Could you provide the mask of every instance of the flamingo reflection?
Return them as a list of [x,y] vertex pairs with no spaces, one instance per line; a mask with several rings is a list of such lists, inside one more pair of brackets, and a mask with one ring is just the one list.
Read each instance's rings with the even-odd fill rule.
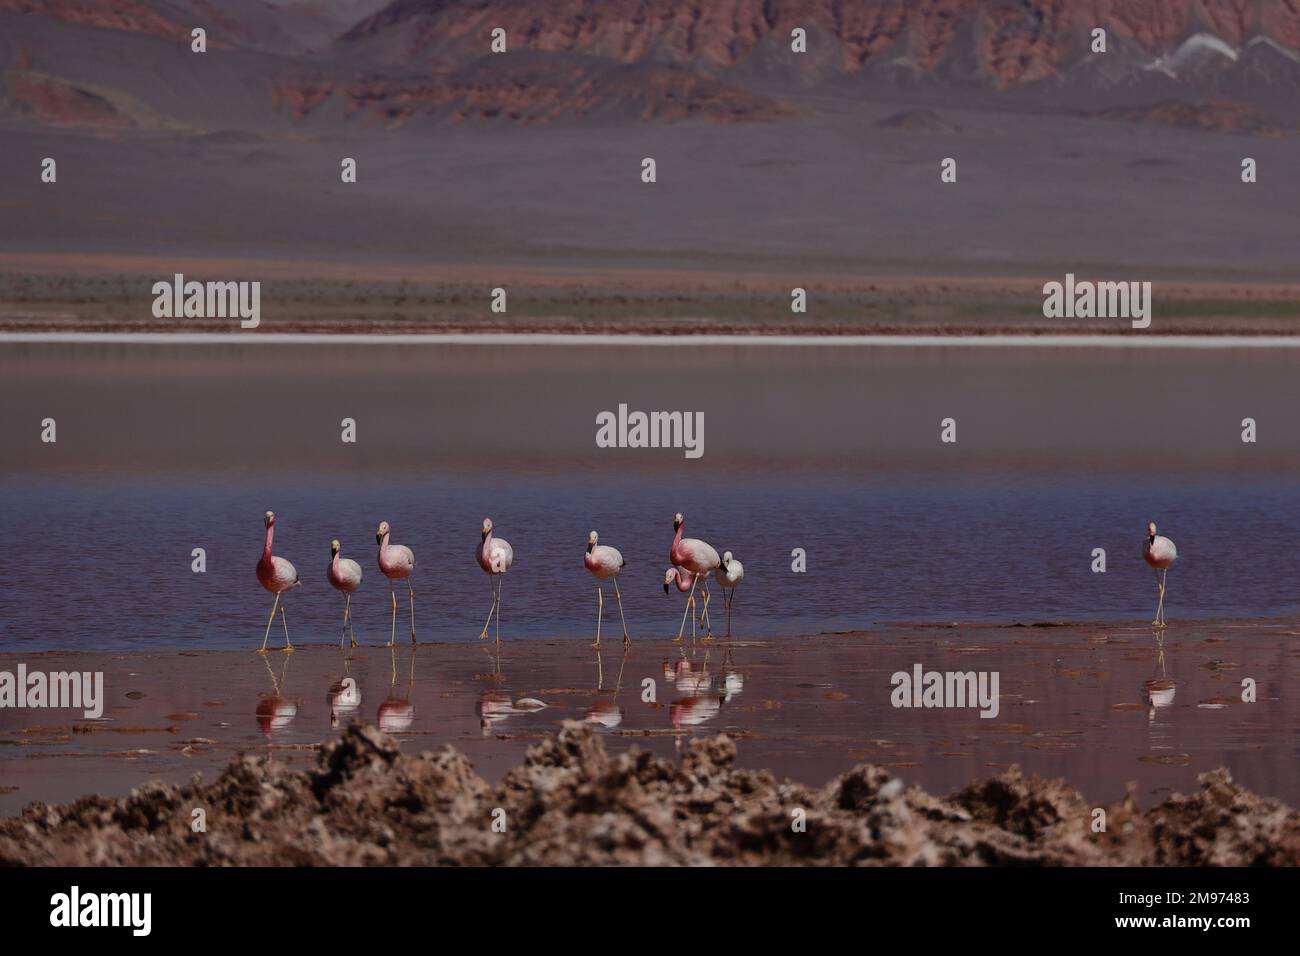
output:
[[390,690],[388,695],[378,708],[377,721],[380,729],[388,733],[401,733],[409,730],[414,721],[415,715],[414,707],[410,699],[413,687],[416,652],[416,645],[412,644],[410,650],[410,658],[407,681],[404,693],[399,694],[396,689],[398,674],[395,647],[390,645],[391,665]]
[[284,692],[287,669],[290,658],[286,654],[278,676],[266,657],[262,658],[272,682],[272,691],[271,695],[261,694],[256,709],[256,719],[269,742],[272,734],[287,727],[298,714],[299,699],[287,697]]

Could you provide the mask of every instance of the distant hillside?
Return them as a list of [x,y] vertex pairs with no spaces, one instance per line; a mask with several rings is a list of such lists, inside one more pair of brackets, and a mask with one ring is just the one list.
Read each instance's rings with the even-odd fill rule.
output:
[[[1056,109],[1162,122],[1184,115],[1211,129],[1277,132],[1300,123],[1300,0],[866,0],[856,3],[812,0],[423,0],[167,0],[0,0],[0,111],[28,123],[126,128],[167,126],[259,128],[298,124],[446,122],[472,120],[527,123],[589,119],[776,121],[817,110],[826,96],[876,98],[957,97],[992,107]],[[190,30],[205,27],[211,57],[234,60],[201,62],[189,52]],[[507,30],[508,54],[489,53],[489,35],[497,26]],[[1096,26],[1108,31],[1108,53],[1093,54],[1089,37]],[[791,32],[806,30],[808,53],[791,52]]]

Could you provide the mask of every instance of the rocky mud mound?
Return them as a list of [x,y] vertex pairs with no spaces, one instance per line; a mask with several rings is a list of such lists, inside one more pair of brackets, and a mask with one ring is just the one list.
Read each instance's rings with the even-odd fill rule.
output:
[[[0,820],[0,864],[101,865],[605,864],[1190,865],[1300,864],[1300,813],[1236,787],[1225,769],[1202,775],[1199,793],[1171,798],[1142,814],[1130,793],[1122,803],[1106,807],[1106,832],[1093,833],[1094,807],[1066,783],[1024,776],[1014,769],[945,798],[937,798],[875,767],[861,764],[820,789],[775,779],[770,772],[735,768],[736,746],[726,735],[690,742],[677,764],[636,749],[611,757],[593,728],[570,722],[538,745],[494,787],[477,776],[466,758],[450,746],[417,756],[403,755],[394,739],[372,727],[355,725],[322,749],[315,771],[291,771],[266,756],[240,756],[210,785],[147,784],[120,801],[92,795],[60,808],[34,802],[19,817]],[[192,828],[197,808],[205,813],[206,832]]]

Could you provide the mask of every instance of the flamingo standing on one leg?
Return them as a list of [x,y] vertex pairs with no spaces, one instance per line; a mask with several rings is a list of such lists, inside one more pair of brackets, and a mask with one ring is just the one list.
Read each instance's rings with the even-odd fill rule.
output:
[[1170,538],[1158,535],[1155,522],[1150,522],[1148,526],[1148,535],[1143,545],[1143,556],[1147,563],[1158,572],[1159,599],[1155,619],[1152,624],[1158,627],[1168,626],[1164,616],[1164,601],[1166,590],[1167,571],[1177,558],[1177,548]]
[[[694,646],[696,635],[696,616],[693,612],[696,605],[693,595],[693,588],[696,576],[685,568],[674,567],[666,569],[664,577],[664,594],[670,594],[670,586],[675,586],[680,593],[689,595],[685,610],[691,614],[692,630],[692,642]],[[673,643],[682,643],[683,639],[679,636]]]
[[736,589],[743,580],[744,574],[743,566],[740,561],[733,559],[732,552],[728,551],[723,554],[721,565],[715,572],[715,578],[723,590],[727,621],[727,638],[731,637],[731,611]]
[[[708,620],[707,612],[709,599],[707,580],[709,575],[721,565],[717,551],[702,540],[682,537],[684,525],[684,515],[677,513],[674,519],[675,536],[670,549],[670,562],[676,567],[684,568],[693,573],[695,579],[692,583],[692,597],[696,584],[703,583],[704,607],[702,617],[707,629],[705,641],[712,641],[711,624]],[[685,611],[675,644],[681,643],[686,617]]]
[[476,558],[481,568],[490,576],[493,587],[493,599],[487,620],[480,635],[480,639],[487,639],[494,612],[496,615],[496,642],[499,647],[499,612],[501,601],[501,578],[510,568],[513,562],[513,549],[507,541],[493,536],[493,525],[490,518],[484,518],[481,531],[481,544],[476,553]]
[[403,545],[392,545],[389,540],[391,530],[388,522],[384,521],[379,526],[376,533],[376,540],[379,545],[378,564],[381,571],[389,580],[392,611],[392,624],[389,646],[395,646],[395,624],[397,608],[394,580],[407,579],[411,618],[410,631],[412,644],[416,642],[413,589],[409,580],[415,566],[415,557],[411,549]]
[[267,653],[266,646],[271,626],[278,608],[281,615],[286,641],[284,650],[288,653],[294,650],[290,642],[283,608],[279,602],[283,593],[300,585],[298,574],[293,565],[285,559],[271,554],[276,517],[272,511],[266,511],[264,518],[264,523],[266,530],[263,552],[256,568],[257,578],[264,588],[276,595],[272,610],[264,636],[264,641],[259,653],[263,654]]
[[[343,647],[344,637],[348,632],[351,622],[350,611],[351,595],[358,590],[362,581],[362,570],[360,565],[354,560],[341,557],[341,543],[336,539],[331,542],[331,561],[327,568],[327,579],[334,588],[346,594],[345,610],[343,620],[343,629],[340,639],[340,647]],[[350,645],[355,648],[357,644],[353,630]]]
[[[623,642],[625,648],[630,644],[630,640],[622,606],[617,576],[626,563],[619,551],[612,547],[598,544],[598,533],[594,530],[589,533],[588,544],[584,561],[586,568],[601,582],[605,579],[612,579],[623,625]],[[600,647],[601,620],[603,615],[603,584],[598,583],[598,617],[596,641],[592,646],[596,648]]]

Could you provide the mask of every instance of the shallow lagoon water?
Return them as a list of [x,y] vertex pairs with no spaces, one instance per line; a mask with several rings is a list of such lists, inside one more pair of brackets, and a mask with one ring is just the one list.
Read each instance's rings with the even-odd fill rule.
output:
[[[354,603],[361,718],[389,726],[410,748],[455,743],[490,777],[517,762],[526,743],[611,699],[618,615],[607,591],[603,664],[594,660],[595,582],[581,565],[588,530],[624,551],[623,596],[635,643],[610,744],[674,748],[688,735],[726,731],[740,738],[742,762],[817,783],[861,761],[883,763],[934,790],[949,790],[1017,763],[1112,800],[1134,779],[1145,803],[1221,764],[1255,790],[1297,803],[1294,618],[1299,617],[1300,355],[1262,350],[555,348],[32,345],[0,349],[0,566],[4,661],[106,671],[111,709],[102,731],[75,732],[66,712],[1,714],[5,810],[97,789],[121,794],[145,776],[216,772],[238,749],[262,749],[305,765],[336,722],[327,694],[345,671],[336,647],[344,602],[324,578],[333,537],[367,574]],[[733,659],[709,648],[709,689],[677,686],[682,596],[662,592],[674,511],[687,514],[687,531],[742,559],[747,575],[735,603]],[[924,667],[999,670],[1004,705],[994,721],[967,711],[910,712],[889,706],[891,672]],[[597,449],[595,416],[624,402],[633,408],[706,412],[706,455],[690,461],[678,449]],[[271,601],[253,577],[268,507],[279,514],[275,551],[296,563],[305,585],[286,604],[297,654],[256,657]],[[401,593],[394,680],[388,590],[375,565],[374,529],[384,519],[415,552],[419,649],[410,668]],[[484,515],[513,543],[517,561],[504,582],[501,661],[477,641],[491,595],[473,556]],[[1156,583],[1139,552],[1148,519],[1177,541],[1164,659],[1149,628]],[[1257,704],[1238,703],[1242,676],[1261,682]],[[58,419],[58,443],[39,442],[42,418]],[[652,707],[637,692],[648,676],[662,687]],[[939,442],[943,418],[957,419],[957,443]],[[358,443],[340,442],[342,418],[357,421]],[[1257,420],[1259,441],[1241,442],[1241,420]],[[192,573],[192,549],[205,549],[206,573]],[[794,548],[806,552],[807,573],[791,571]],[[1044,620],[1076,622],[1069,628],[1014,627]],[[1092,572],[1096,548],[1106,550],[1106,573]]]

